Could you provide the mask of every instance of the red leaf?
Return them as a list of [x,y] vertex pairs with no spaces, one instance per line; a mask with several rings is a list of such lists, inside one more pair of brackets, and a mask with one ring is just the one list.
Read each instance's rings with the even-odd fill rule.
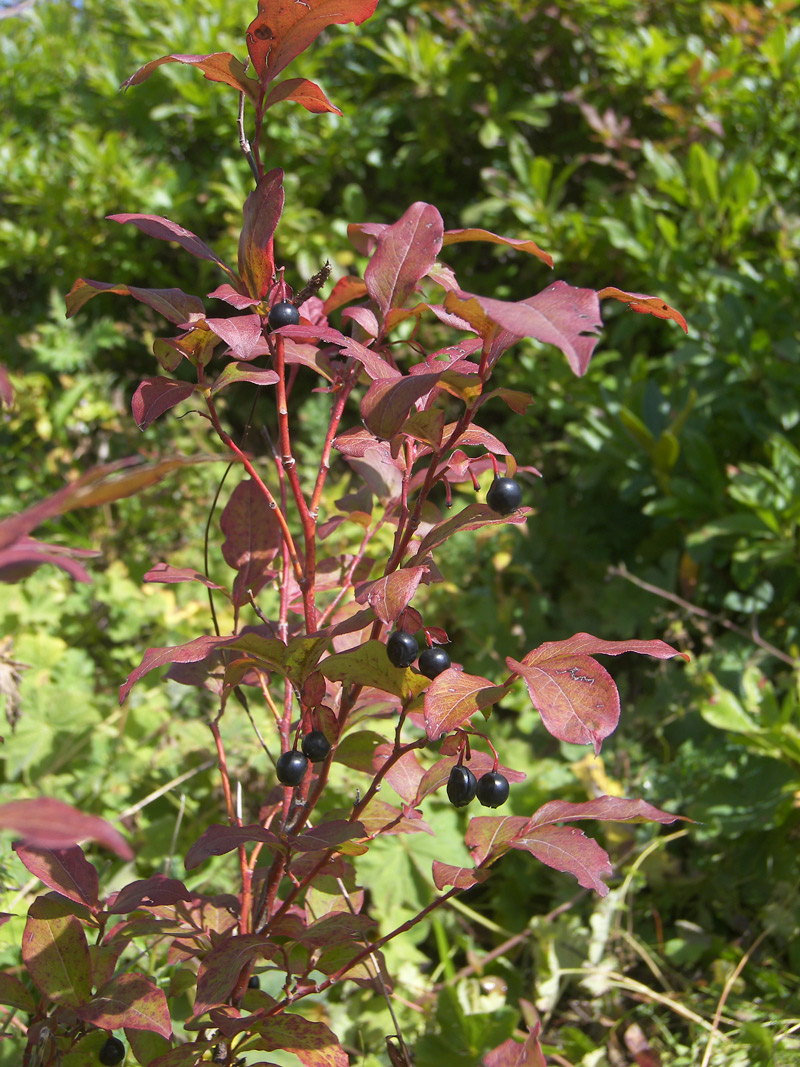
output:
[[688,334],[688,327],[684,316],[657,297],[623,291],[614,287],[607,287],[597,292],[598,298],[613,298],[627,303],[628,307],[633,311],[646,314],[651,314],[657,318],[673,320]]
[[297,1014],[284,1013],[258,1022],[254,1029],[259,1036],[248,1040],[249,1047],[258,1047],[268,1051],[280,1050],[292,1053],[307,1067],[349,1067],[349,1058],[330,1029],[322,1023],[311,1021]]
[[538,1038],[540,1025],[537,1021],[534,1029],[530,1032],[522,1044],[512,1038],[508,1039],[499,1046],[484,1055],[482,1062],[483,1067],[546,1067],[546,1062]]
[[307,110],[312,113],[324,113],[328,112],[342,115],[341,110],[331,104],[320,87],[313,82],[302,78],[287,80],[273,87],[264,104],[264,111],[282,100],[291,100],[299,103]]
[[361,414],[368,429],[379,439],[391,440],[402,427],[409,415],[415,408],[415,403],[437,386],[442,376],[442,372],[432,374],[423,374],[402,377],[398,380],[382,378],[374,381],[361,401]]
[[[229,273],[229,269],[213,250],[192,232],[164,217],[146,214],[125,213],[106,216],[109,220],[118,222],[122,224],[130,222],[147,235],[163,240],[177,243],[196,257],[216,263]],[[189,59],[202,57],[184,57]]]
[[[426,772],[419,762],[416,751],[412,750],[403,754],[387,771],[384,778],[406,804],[418,804],[417,796],[420,783]],[[382,744],[375,748],[372,759],[372,766],[377,772],[393,752],[395,747],[390,744]]]
[[504,697],[507,691],[505,687],[497,687],[484,677],[470,675],[452,666],[433,679],[424,695],[424,716],[427,736],[431,740],[438,740],[443,733],[447,733],[467,720],[476,712],[492,706]]
[[454,886],[461,889],[467,889],[486,880],[489,876],[489,872],[479,868],[459,867],[453,866],[434,860],[432,866],[433,880],[437,889],[442,890],[448,886]]
[[602,821],[642,822],[654,822],[666,824],[679,820],[688,821],[683,817],[665,812],[640,799],[631,799],[613,796],[601,796],[590,801],[575,803],[557,800],[545,803],[530,819],[530,825],[535,827],[553,823],[586,819]]
[[259,303],[259,299],[248,295],[243,294],[226,282],[224,283],[206,295],[211,299],[218,299],[223,301],[240,310],[243,310]]
[[17,543],[6,549],[0,549],[0,582],[15,583],[27,577],[40,566],[46,563],[59,567],[77,581],[91,583],[92,579],[84,567],[77,561],[77,557],[93,558],[103,554],[98,551],[74,549],[48,544],[29,537],[22,537]]
[[133,416],[140,429],[144,430],[161,415],[192,395],[197,387],[193,384],[162,377],[144,379],[135,391],[131,405]]
[[410,206],[398,222],[386,228],[379,236],[376,249],[365,271],[364,280],[368,291],[385,317],[391,309],[403,306],[418,282],[431,269],[442,246],[443,222],[437,208],[423,202],[416,202]]
[[263,321],[258,313],[221,318],[206,318],[206,324],[230,349],[231,354],[235,360],[251,360],[270,351],[263,335]]
[[457,531],[478,529],[487,526],[505,524],[523,524],[533,509],[524,506],[511,515],[501,516],[486,505],[477,502],[468,505],[461,512],[435,525],[426,535],[419,546],[413,558],[409,562],[410,566],[424,559],[433,549],[446,541]]
[[360,583],[355,590],[355,601],[360,604],[368,603],[374,610],[378,618],[385,623],[393,622],[404,608],[411,602],[422,579],[428,573],[428,567],[401,568],[382,578],[370,582]]
[[539,713],[546,728],[555,737],[570,744],[593,744],[596,753],[600,751],[602,741],[616,729],[619,720],[620,706],[618,690],[612,676],[592,657],[571,655],[544,660],[533,664],[519,663],[509,658],[507,662],[509,669],[524,679],[532,703]]
[[339,845],[351,840],[365,837],[366,833],[361,823],[342,819],[336,819],[307,830],[298,837],[291,837],[291,848],[301,852],[313,852],[334,849]]
[[473,858],[476,864],[486,868],[508,851],[514,838],[528,825],[529,819],[523,816],[477,816],[470,820],[465,837],[465,843],[473,854]]
[[163,562],[154,565],[143,577],[143,582],[170,584],[176,584],[188,581],[195,581],[209,588],[225,591],[225,587],[213,582],[204,575],[191,568],[177,568]]
[[243,968],[257,958],[272,959],[278,947],[262,934],[249,934],[242,936],[233,936],[228,938],[208,953],[201,964],[198,974],[194,1012],[195,1016],[200,1016],[212,1008],[226,1003]]
[[547,866],[559,871],[572,874],[582,887],[595,890],[601,897],[607,895],[608,888],[600,877],[613,874],[613,868],[605,851],[576,827],[550,826],[530,827],[514,838],[509,844],[512,849],[529,852]]
[[45,849],[60,849],[69,848],[82,840],[93,840],[127,860],[133,859],[133,851],[117,830],[107,822],[97,816],[84,814],[77,809],[52,798],[41,797],[34,799],[23,799],[0,805],[0,829],[12,830],[21,836],[25,845]]
[[471,241],[482,241],[506,246],[535,255],[549,266],[553,267],[553,257],[542,250],[531,240],[523,240],[503,237],[479,228],[469,228],[444,231],[443,246]]
[[199,68],[208,80],[224,83],[246,94],[253,104],[257,104],[258,82],[254,79],[247,77],[245,65],[229,53],[217,53],[206,55],[194,55],[172,54],[147,63],[123,83],[122,90],[142,82],[147,79],[154,70],[164,63],[174,62],[193,65]]
[[165,993],[146,976],[133,972],[118,975],[106,984],[89,1003],[79,1009],[78,1013],[84,1021],[107,1030],[117,1029],[123,1027],[134,1030],[152,1031],[168,1039],[172,1033],[170,1014]]
[[[557,281],[531,298],[518,302],[509,302],[462,292],[457,295],[462,299],[474,300],[491,320],[516,337],[531,337],[544,343],[552,344],[563,352],[575,374],[582,377],[588,367],[602,324],[598,298],[594,290],[573,287],[562,281]],[[445,306],[458,311],[458,300],[453,301],[454,294],[448,294]]]
[[304,51],[328,25],[335,24],[362,23],[373,14],[378,0],[303,0],[303,4],[290,0],[259,0],[258,14],[247,30],[248,51],[258,78],[265,84],[275,78],[290,62]]
[[22,940],[22,957],[30,977],[43,995],[56,1003],[76,1008],[87,1001],[91,994],[92,981],[89,949],[81,921],[68,910],[69,906],[66,901],[39,897],[30,906]]
[[259,300],[265,296],[272,282],[274,272],[273,237],[284,206],[283,170],[275,168],[264,175],[253,192],[249,194],[243,208],[243,225],[240,236],[238,254],[239,272],[248,293]]
[[539,712],[548,731],[560,740],[578,744],[593,744],[596,752],[600,750],[602,740],[615,730],[619,717],[619,695],[611,675],[592,658],[592,654],[618,655],[627,652],[646,654],[660,659],[687,656],[660,640],[606,641],[585,633],[578,633],[563,641],[547,642],[527,654],[520,663],[508,658],[509,669],[524,678],[532,702]]
[[191,902],[192,896],[180,880],[156,874],[148,878],[131,882],[117,893],[113,902],[108,908],[109,914],[127,914],[142,907],[155,907],[175,904],[179,901]]
[[120,688],[120,703],[123,703],[134,684],[150,671],[170,663],[196,663],[202,661],[217,649],[242,639],[239,634],[226,637],[203,636],[179,646],[156,647],[147,649],[139,666],[134,669]]
[[98,902],[98,877],[97,870],[85,857],[82,849],[76,845],[67,848],[57,849],[38,848],[15,843],[14,849],[25,867],[41,881],[50,888],[70,899],[86,906],[91,910],[95,910]]
[[237,607],[248,601],[248,589],[256,596],[273,575],[268,565],[275,557],[281,546],[281,532],[275,514],[257,484],[252,479],[246,478],[236,487],[224,509],[220,521],[220,527],[225,536],[222,546],[222,554],[227,564],[238,572],[233,586],[233,603]]
[[208,858],[226,854],[242,845],[256,841],[264,843],[269,847],[280,848],[280,841],[276,835],[257,824],[238,827],[212,823],[189,849],[185,857],[184,866],[186,870],[192,870]]
[[177,288],[161,289],[148,289],[120,284],[108,283],[78,278],[65,298],[67,317],[71,317],[91,299],[101,293],[111,293],[131,296],[151,307],[174,324],[181,325],[203,317],[204,311],[202,300]]

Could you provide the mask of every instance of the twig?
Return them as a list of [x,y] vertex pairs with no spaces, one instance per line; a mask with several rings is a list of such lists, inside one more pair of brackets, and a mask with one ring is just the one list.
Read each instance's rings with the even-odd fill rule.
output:
[[623,578],[645,591],[669,601],[675,604],[688,613],[711,621],[747,639],[771,655],[792,667],[797,667],[800,662],[761,637],[755,623],[749,631],[735,624],[725,617],[708,611],[688,601],[673,593],[644,581],[631,573],[623,563],[608,568],[607,575]]

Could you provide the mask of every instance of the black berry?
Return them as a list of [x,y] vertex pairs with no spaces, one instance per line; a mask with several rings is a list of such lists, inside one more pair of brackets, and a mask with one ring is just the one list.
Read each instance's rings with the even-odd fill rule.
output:
[[313,763],[323,762],[327,757],[330,751],[331,747],[330,743],[321,730],[313,730],[304,736],[301,745],[303,754]]
[[268,317],[268,324],[273,329],[277,329],[283,326],[299,324],[300,316],[296,307],[290,301],[282,301],[273,305],[270,309]]
[[248,984],[248,988],[260,989],[260,981],[258,975],[252,975],[249,979]]
[[296,786],[301,782],[308,768],[308,760],[304,754],[296,749],[292,749],[282,754],[278,759],[276,765],[277,776],[280,783],[286,786]]
[[123,1042],[115,1037],[111,1036],[106,1041],[100,1050],[98,1057],[101,1064],[111,1067],[122,1062],[125,1056],[125,1046]]
[[486,503],[490,508],[499,514],[504,515],[510,514],[518,509],[522,501],[522,490],[519,484],[513,479],[505,477],[496,477],[487,492]]
[[488,772],[483,774],[477,784],[476,796],[481,805],[495,809],[505,803],[509,795],[509,784],[505,776],[497,772]]
[[399,668],[405,668],[410,666],[418,656],[419,650],[416,640],[411,634],[398,630],[392,633],[387,642],[386,649],[389,660],[392,665]]
[[476,795],[477,783],[475,776],[469,768],[456,765],[451,770],[447,786],[447,794],[450,801],[455,807],[467,806]]
[[441,647],[431,647],[425,649],[419,654],[418,667],[421,673],[427,677],[432,679],[448,668],[451,664],[450,658],[447,652]]

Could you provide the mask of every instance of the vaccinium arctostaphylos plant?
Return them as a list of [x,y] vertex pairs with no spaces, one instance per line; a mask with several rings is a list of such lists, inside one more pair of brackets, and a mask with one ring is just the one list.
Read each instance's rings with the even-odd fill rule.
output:
[[[302,78],[275,79],[330,23],[363,23],[378,0],[262,0],[246,34],[246,63],[229,54],[164,56],[140,69],[125,85],[138,85],[164,62],[188,64],[240,94],[239,137],[255,183],[245,203],[236,267],[174,221],[142,213],[110,216],[218,265],[222,282],[204,298],[183,291],[79,279],[66,298],[70,316],[102,292],[133,296],[164,317],[173,330],[153,343],[159,372],[141,382],[132,399],[133,416],[142,430],[185,400],[207,424],[210,449],[219,448],[241,475],[221,511],[222,557],[235,573],[229,589],[200,572],[158,561],[145,576],[148,582],[199,582],[219,598],[207,631],[182,646],[150,648],[121,688],[120,699],[153,668],[191,664],[193,681],[216,694],[219,709],[209,724],[218,755],[227,822],[209,826],[183,858],[189,872],[214,856],[237,854],[236,881],[223,898],[190,890],[181,880],[155,874],[100,899],[97,873],[74,841],[97,835],[125,854],[118,840],[74,815],[74,836],[55,834],[46,800],[6,814],[4,824],[20,830],[19,858],[54,892],[30,906],[22,958],[35,992],[14,978],[3,994],[32,1015],[25,1063],[51,1064],[72,1052],[107,1063],[123,1046],[109,1031],[125,1029],[129,1061],[152,1067],[184,1067],[204,1061],[232,1065],[253,1051],[289,1050],[310,1067],[344,1067],[349,1056],[318,1013],[303,1014],[303,1001],[352,980],[389,996],[381,948],[456,895],[488,878],[488,868],[510,850],[523,851],[603,895],[612,869],[606,852],[570,824],[580,819],[671,822],[676,818],[639,799],[601,797],[579,804],[554,800],[528,815],[475,815],[465,826],[471,867],[436,859],[431,876],[440,894],[410,920],[376,933],[359,878],[359,860],[377,837],[419,831],[430,795],[440,790],[457,806],[498,807],[524,775],[504,766],[490,740],[471,724],[522,682],[548,731],[560,741],[599,747],[617,725],[620,699],[612,678],[594,657],[631,651],[665,659],[679,653],[660,640],[606,641],[582,632],[506,659],[506,676],[495,680],[471,674],[442,650],[448,635],[413,604],[420,586],[440,581],[436,553],[455,533],[526,521],[530,466],[519,466],[502,441],[479,425],[484,404],[503,405],[523,416],[528,397],[490,384],[498,360],[522,337],[560,348],[576,375],[585,373],[598,338],[601,297],[620,299],[637,311],[683,321],[659,299],[612,288],[594,291],[555,281],[525,300],[507,301],[465,290],[440,255],[451,244],[484,240],[553,265],[533,240],[505,238],[480,229],[447,229],[436,206],[413,202],[395,222],[352,222],[348,233],[367,265],[362,276],[341,277],[326,296],[327,264],[311,279],[296,279],[275,257],[274,240],[284,204],[284,177],[265,137],[269,109],[294,100],[312,113],[337,112],[318,85]],[[222,727],[243,708],[259,722],[273,767],[265,795],[251,799],[249,815],[235,797]],[[276,433],[269,456],[257,456],[225,426],[220,394],[233,385],[263,391],[274,403]],[[312,473],[297,463],[297,381],[303,376],[329,398],[327,422]],[[181,981],[164,988],[133,962],[142,945],[184,965]],[[329,491],[336,456],[361,486],[349,495]],[[328,802],[343,771],[359,776],[347,807]],[[520,1062],[521,1047],[509,1038],[492,1052],[495,1067]],[[177,1035],[172,1001],[191,991],[191,1015]],[[356,529],[345,551],[326,555],[326,538]],[[447,514],[465,484],[489,493]],[[412,1063],[403,1039],[386,1046],[394,1063]],[[525,1062],[543,1062],[535,1033],[529,1034]],[[365,722],[392,723],[377,746]],[[399,805],[378,797],[384,783],[394,788]],[[445,346],[427,343],[444,328],[453,333]]]

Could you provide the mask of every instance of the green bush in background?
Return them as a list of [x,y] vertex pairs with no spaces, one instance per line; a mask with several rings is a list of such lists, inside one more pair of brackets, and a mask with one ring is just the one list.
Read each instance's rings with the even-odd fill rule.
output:
[[[466,912],[451,912],[396,964],[423,986],[460,977],[458,997],[442,996],[419,1050],[419,1067],[442,1061],[442,1035],[478,1064],[473,1017],[500,1010],[499,987],[534,1002],[568,1062],[601,1065],[608,1043],[622,1049],[627,1023],[637,1020],[669,1064],[700,1063],[711,1019],[728,981],[726,1040],[709,1063],[791,1063],[789,1030],[800,1014],[796,852],[800,823],[800,537],[800,331],[796,309],[800,236],[800,24],[795,3],[709,2],[382,0],[365,40],[337,29],[295,73],[318,80],[345,118],[276,107],[269,129],[291,184],[279,238],[301,284],[329,258],[338,276],[355,260],[342,219],[392,220],[415,198],[440,203],[449,226],[474,225],[538,240],[572,281],[659,293],[690,320],[688,338],[612,309],[606,335],[584,379],[577,380],[543,347],[518,347],[504,384],[535,393],[524,442],[507,440],[545,474],[527,487],[538,508],[524,536],[454,543],[451,572],[459,575],[458,614],[444,585],[430,593],[463,661],[477,673],[532,642],[588,630],[612,639],[633,633],[684,642],[696,659],[680,679],[654,667],[649,681],[629,681],[614,664],[623,693],[623,724],[604,764],[554,746],[528,710],[505,707],[506,759],[530,774],[514,805],[619,789],[658,793],[701,824],[674,838],[607,837],[624,881],[603,901],[591,905],[544,871],[535,885],[521,885],[512,857]],[[241,5],[43,0],[0,23],[0,325],[18,399],[0,423],[0,507],[5,514],[40,497],[88,464],[142,448],[129,416],[130,391],[159,327],[137,306],[96,302],[82,323],[64,322],[61,297],[76,276],[151,280],[203,293],[217,282],[203,267],[103,219],[119,210],[161,213],[192,229],[227,257],[250,176],[237,145],[235,96],[171,65],[127,95],[117,88],[139,65],[166,52],[231,47],[250,11]],[[0,752],[0,778],[11,793],[51,792],[111,818],[195,770],[132,816],[152,828],[152,864],[190,840],[215,802],[201,712],[178,685],[147,687],[120,712],[114,690],[147,645],[178,642],[205,606],[182,591],[142,590],[139,579],[154,556],[191,566],[220,471],[197,467],[192,499],[175,500],[168,487],[62,523],[48,535],[105,550],[91,589],[43,570],[0,601],[0,635],[14,636],[13,657],[23,663],[21,718]],[[522,297],[548,281],[542,266],[487,247],[450,249],[461,278],[479,277],[502,297]],[[428,864],[407,854],[391,884],[411,902],[423,892]],[[387,1028],[365,997],[364,1018],[351,1024],[354,1048]],[[243,777],[258,778],[245,726],[239,740]],[[638,983],[662,996],[632,1010]],[[303,410],[310,441],[316,428],[313,394]],[[479,958],[504,941],[509,950],[484,968]],[[196,450],[190,420],[183,421],[181,449]],[[164,427],[156,423],[143,446],[157,452]],[[588,984],[570,971],[588,962],[596,969]],[[4,884],[23,880],[11,857]],[[737,977],[733,968],[753,948],[751,963]],[[397,906],[388,889],[375,908]]]

